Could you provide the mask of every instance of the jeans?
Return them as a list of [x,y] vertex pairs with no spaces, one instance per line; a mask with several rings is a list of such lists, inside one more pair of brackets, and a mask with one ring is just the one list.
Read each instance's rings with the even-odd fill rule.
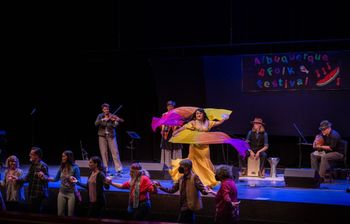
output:
[[68,207],[68,216],[72,216],[74,215],[75,205],[75,196],[74,192],[70,193],[65,193],[59,192],[57,199],[57,202],[58,216],[65,216],[65,214],[66,204]]

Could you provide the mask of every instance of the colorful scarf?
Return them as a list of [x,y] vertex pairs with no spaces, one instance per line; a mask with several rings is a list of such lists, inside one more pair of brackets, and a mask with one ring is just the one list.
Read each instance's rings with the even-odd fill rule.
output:
[[[162,125],[173,126],[182,126],[185,120],[191,117],[198,108],[199,107],[178,107],[165,113],[161,118],[153,117],[151,126],[154,132],[158,127]],[[225,118],[228,118],[232,112],[232,111],[224,109],[206,108],[204,110],[207,115],[209,120],[221,120]]]
[[232,145],[238,152],[241,156],[245,157],[245,153],[249,148],[249,146],[247,142],[243,140],[239,139],[234,139],[229,136],[225,133],[221,132],[206,132],[194,131],[187,129],[185,129],[177,134],[177,135],[172,137],[172,138],[168,141],[173,143],[194,144],[222,144],[224,143]]

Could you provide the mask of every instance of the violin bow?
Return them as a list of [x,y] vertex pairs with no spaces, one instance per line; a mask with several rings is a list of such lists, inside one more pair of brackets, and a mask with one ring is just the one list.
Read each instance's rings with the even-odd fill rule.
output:
[[115,115],[123,106],[124,105],[120,105],[114,112],[114,113],[111,114]]

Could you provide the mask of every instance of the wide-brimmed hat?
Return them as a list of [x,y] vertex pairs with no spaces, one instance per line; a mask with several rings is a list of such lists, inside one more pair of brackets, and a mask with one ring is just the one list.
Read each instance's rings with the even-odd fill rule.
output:
[[250,122],[252,124],[257,123],[262,125],[266,125],[265,124],[261,118],[254,118],[254,120]]
[[320,123],[319,130],[321,130],[321,131],[326,129],[332,126],[332,123],[327,120],[324,120]]

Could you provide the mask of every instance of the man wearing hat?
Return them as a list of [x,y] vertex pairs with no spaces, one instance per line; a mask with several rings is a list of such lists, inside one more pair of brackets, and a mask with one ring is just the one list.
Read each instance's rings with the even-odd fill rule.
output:
[[[163,125],[161,128],[161,137],[162,135],[160,147],[161,149],[161,163],[165,164],[168,168],[171,166],[171,160],[174,159],[182,159],[182,145],[177,143],[170,143],[169,141],[172,136],[173,131],[177,129],[178,127]],[[175,108],[176,104],[173,100],[169,100],[167,103],[167,110],[168,112],[173,109]],[[162,115],[166,115],[167,112]]]
[[[326,172],[330,167],[330,161],[334,161],[343,159],[344,155],[344,149],[340,146],[340,142],[341,138],[338,132],[332,129],[332,124],[328,120],[324,120],[320,123],[319,130],[322,132],[317,136],[313,145],[314,149],[318,151],[318,152],[322,151],[326,153],[311,153],[310,157],[311,159],[311,168],[312,168],[318,171],[320,176],[324,179]],[[321,135],[323,139],[319,145],[319,139]]]
[[180,190],[180,212],[177,222],[180,223],[195,223],[195,213],[203,208],[201,194],[207,195],[209,191],[208,187],[204,186],[199,177],[192,170],[192,161],[188,159],[185,159],[180,162],[180,166],[178,169],[179,173],[183,174],[178,181],[174,183],[174,185],[170,188],[164,187],[158,182],[154,182],[156,187],[165,192],[172,194]]
[[[260,166],[258,176],[260,177],[264,177],[264,171],[265,163],[267,156],[266,150],[267,150],[269,146],[268,143],[268,135],[264,127],[265,124],[261,118],[256,117],[253,121],[249,122],[252,124],[252,128],[248,133],[246,139],[247,142],[249,143],[250,149],[246,151],[246,158],[250,157],[254,159],[260,158]],[[240,157],[240,166],[242,169],[242,166],[246,167],[247,162],[245,158]],[[245,172],[244,171],[242,175],[246,175],[246,170]]]

